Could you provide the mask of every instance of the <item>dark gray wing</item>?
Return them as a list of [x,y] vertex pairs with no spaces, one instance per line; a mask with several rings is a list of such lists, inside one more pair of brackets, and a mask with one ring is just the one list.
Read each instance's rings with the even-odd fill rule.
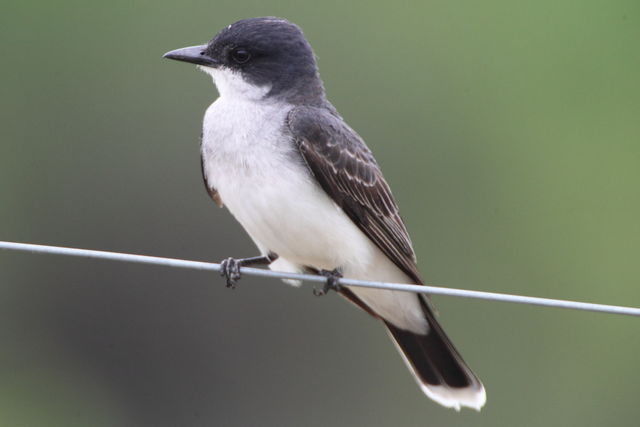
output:
[[303,158],[321,187],[350,218],[401,270],[418,283],[422,283],[416,266],[415,257],[411,242],[395,201],[378,165],[364,141],[341,119],[326,109],[311,107],[296,107],[288,115],[288,126]]

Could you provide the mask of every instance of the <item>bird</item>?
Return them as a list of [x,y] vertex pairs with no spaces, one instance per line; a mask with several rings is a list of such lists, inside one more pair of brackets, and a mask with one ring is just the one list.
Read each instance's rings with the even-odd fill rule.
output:
[[299,26],[283,18],[260,17],[240,20],[223,28],[206,44],[177,49],[166,53],[165,58],[194,64],[212,77],[219,96],[205,111],[201,137],[201,168],[206,190],[216,204],[226,207],[248,234],[261,255],[247,258],[225,258],[220,266],[230,288],[240,279],[240,267],[250,265],[267,265],[277,271],[320,274],[326,277],[326,284],[313,292],[320,296],[333,289],[383,324],[424,394],[439,404],[459,411],[462,406],[479,410],[486,402],[485,387],[463,359],[437,320],[433,306],[428,297],[414,293],[339,285],[340,277],[398,283],[424,284],[417,267],[414,249],[396,202],[377,162],[362,138],[348,125],[327,98],[313,50]]

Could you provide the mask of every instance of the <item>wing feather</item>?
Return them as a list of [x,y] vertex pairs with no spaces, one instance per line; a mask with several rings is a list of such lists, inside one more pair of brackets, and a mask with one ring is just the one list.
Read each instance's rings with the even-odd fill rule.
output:
[[397,266],[417,283],[422,283],[416,265],[415,256],[409,236],[389,187],[371,152],[359,135],[345,124],[343,120],[326,109],[313,107],[296,107],[289,113],[287,124],[299,151],[311,172],[325,191],[351,219]]

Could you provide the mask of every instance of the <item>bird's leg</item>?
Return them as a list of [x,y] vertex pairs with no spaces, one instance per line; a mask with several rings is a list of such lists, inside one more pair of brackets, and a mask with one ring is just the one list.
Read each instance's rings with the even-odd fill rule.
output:
[[241,267],[263,265],[269,265],[279,257],[273,253],[266,254],[268,255],[254,257],[237,259],[235,258],[225,258],[220,264],[220,275],[226,278],[226,288],[235,288],[236,284],[241,278],[240,266]]
[[313,294],[316,296],[322,296],[327,294],[330,290],[339,291],[341,287],[339,283],[339,279],[343,277],[340,271],[337,268],[331,271],[327,270],[320,270],[319,274],[326,277],[326,281],[324,285],[321,289],[313,288]]

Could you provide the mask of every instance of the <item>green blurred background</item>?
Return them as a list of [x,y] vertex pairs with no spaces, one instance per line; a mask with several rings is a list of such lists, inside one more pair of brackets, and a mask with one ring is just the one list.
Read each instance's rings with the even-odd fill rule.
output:
[[[640,264],[640,2],[634,1],[457,2],[233,1],[32,1],[4,2],[0,16],[0,239],[130,252],[211,261],[257,253],[249,239],[226,211],[217,209],[205,194],[200,178],[198,140],[203,109],[217,96],[209,78],[191,66],[160,59],[167,50],[205,42],[220,28],[240,18],[267,15],[283,16],[301,25],[315,49],[330,99],[373,149],[395,193],[414,242],[422,271],[429,282],[455,287],[639,306]],[[309,285],[297,290],[274,281],[246,277],[235,292],[226,289],[217,274],[91,260],[1,252],[0,257],[0,426],[469,426],[637,426],[640,418],[639,319],[442,297],[435,298],[445,326],[488,389],[488,402],[483,412],[445,410],[421,395],[380,325],[335,296],[314,299]]]

